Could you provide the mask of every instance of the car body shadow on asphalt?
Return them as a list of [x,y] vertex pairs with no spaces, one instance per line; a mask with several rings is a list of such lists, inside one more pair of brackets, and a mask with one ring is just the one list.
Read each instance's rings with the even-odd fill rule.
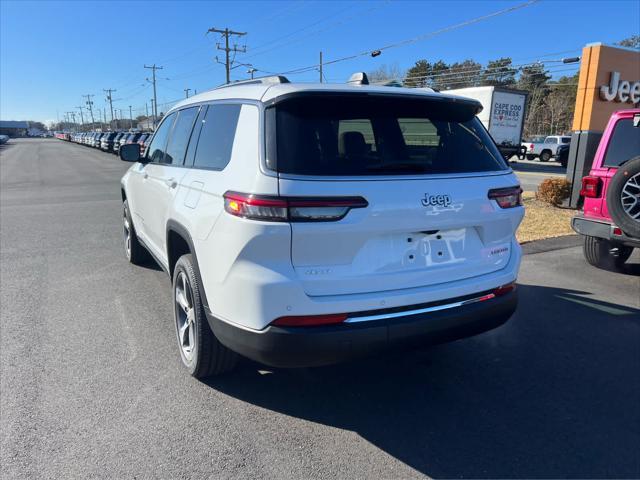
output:
[[361,437],[419,472],[435,478],[471,477],[478,478],[530,477],[640,477],[640,378],[640,310],[592,299],[587,292],[530,285],[518,285],[520,304],[511,321],[498,329],[476,337],[420,351],[388,355],[330,367],[297,370],[271,369],[244,360],[234,374],[208,381],[209,386],[235,398],[286,415],[358,433]]

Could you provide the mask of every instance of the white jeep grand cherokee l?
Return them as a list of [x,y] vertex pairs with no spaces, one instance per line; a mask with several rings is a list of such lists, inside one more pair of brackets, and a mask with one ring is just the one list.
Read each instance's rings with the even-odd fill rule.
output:
[[360,85],[292,84],[281,76],[221,87],[187,99],[170,110],[159,125],[145,156],[141,158],[138,144],[123,145],[119,157],[134,163],[122,179],[124,241],[127,258],[136,265],[149,252],[172,279],[175,324],[181,359],[193,376],[204,377],[233,369],[237,353],[271,366],[295,367],[324,365],[393,347],[423,345],[458,339],[497,327],[507,321],[516,308],[515,282],[522,254],[514,234],[523,216],[518,181],[476,116],[482,106],[473,100],[418,90]]

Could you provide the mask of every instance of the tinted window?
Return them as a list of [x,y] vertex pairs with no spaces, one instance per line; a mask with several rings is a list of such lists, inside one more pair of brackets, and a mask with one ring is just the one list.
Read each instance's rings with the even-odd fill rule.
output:
[[398,96],[348,95],[310,95],[283,101],[267,111],[268,166],[282,173],[328,176],[351,175],[403,175],[478,172],[505,170],[507,166],[484,128],[475,116],[476,106],[470,103],[454,103],[431,98],[405,98]]
[[640,155],[640,127],[633,127],[633,121],[630,117],[629,119],[622,119],[617,122],[607,148],[603,165],[610,167],[616,167],[633,158]]
[[178,111],[177,118],[167,146],[163,164],[164,163],[178,165],[182,165],[183,163],[187,147],[195,118],[198,112],[198,107]]
[[195,156],[194,166],[199,167],[203,167],[221,170],[229,163],[231,156],[241,105],[225,104],[220,105],[210,105],[204,117],[197,145]]
[[570,137],[562,137],[561,140],[562,143],[565,144],[566,144],[570,143],[571,139]]
[[547,137],[544,143],[549,144],[553,144],[557,143],[557,138]]
[[164,152],[168,134],[175,118],[175,113],[173,113],[164,119],[164,120],[158,128],[148,149],[147,158],[152,162],[164,163]]

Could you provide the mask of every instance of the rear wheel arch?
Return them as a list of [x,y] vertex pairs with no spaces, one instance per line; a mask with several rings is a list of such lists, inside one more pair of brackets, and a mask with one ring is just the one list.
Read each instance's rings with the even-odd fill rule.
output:
[[193,241],[186,227],[174,220],[169,220],[167,224],[166,236],[168,271],[171,278],[173,277],[175,266],[180,257],[186,254],[191,254],[193,258],[193,264],[195,273],[201,290],[200,294],[204,306],[208,308],[208,303],[199,269],[196,251]]

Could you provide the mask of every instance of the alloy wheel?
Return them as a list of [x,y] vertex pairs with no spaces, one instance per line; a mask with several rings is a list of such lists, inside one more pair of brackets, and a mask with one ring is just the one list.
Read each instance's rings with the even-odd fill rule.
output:
[[190,362],[194,354],[196,333],[195,330],[195,312],[193,306],[193,295],[191,286],[184,271],[180,271],[176,279],[175,290],[175,312],[178,341],[185,359]]
[[627,180],[622,189],[621,194],[621,203],[624,211],[628,215],[636,222],[640,222],[640,173],[637,173]]
[[127,258],[131,258],[131,228],[130,223],[128,217],[126,207],[123,210],[123,239],[124,243],[125,251]]

